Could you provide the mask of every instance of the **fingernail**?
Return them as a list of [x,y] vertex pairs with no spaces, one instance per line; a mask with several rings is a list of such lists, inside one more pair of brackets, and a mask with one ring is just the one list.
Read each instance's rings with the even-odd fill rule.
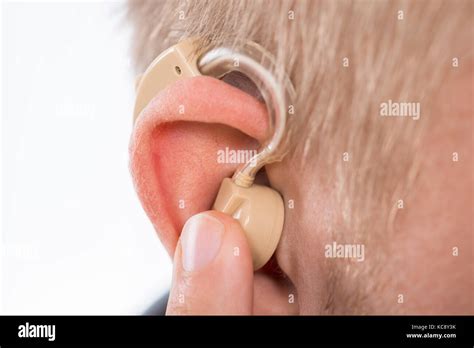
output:
[[183,268],[187,271],[195,271],[201,269],[213,261],[218,253],[221,244],[222,236],[224,232],[224,225],[217,219],[205,213],[201,213],[190,218],[185,225],[181,236],[182,254],[182,260]]

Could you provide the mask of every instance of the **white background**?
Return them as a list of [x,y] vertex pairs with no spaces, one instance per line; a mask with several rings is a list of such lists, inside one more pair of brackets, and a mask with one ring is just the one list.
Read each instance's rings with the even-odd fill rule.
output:
[[166,291],[171,277],[171,264],[136,197],[128,169],[128,142],[132,126],[131,119],[133,99],[133,70],[129,59],[130,29],[125,17],[125,4],[121,2],[2,2],[2,9],[1,143],[2,149],[1,225],[2,233],[0,289],[2,314],[139,314]]

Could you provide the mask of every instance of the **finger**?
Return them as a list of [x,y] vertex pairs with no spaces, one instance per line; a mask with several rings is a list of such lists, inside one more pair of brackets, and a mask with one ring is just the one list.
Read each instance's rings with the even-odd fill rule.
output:
[[195,215],[186,222],[176,249],[174,259],[173,281],[167,310],[167,314],[251,314],[253,298],[253,274],[252,259],[245,235],[239,223],[229,216],[215,211],[210,211]]

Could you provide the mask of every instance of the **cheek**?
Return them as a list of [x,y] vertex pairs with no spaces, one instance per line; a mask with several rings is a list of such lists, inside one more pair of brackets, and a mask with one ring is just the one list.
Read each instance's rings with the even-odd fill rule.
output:
[[452,154],[446,149],[455,149],[461,154],[469,152],[471,136],[467,130],[472,129],[467,124],[452,133],[446,125],[443,131],[429,138],[424,148],[430,149],[421,168],[421,173],[411,200],[406,200],[405,207],[397,219],[397,233],[390,242],[394,256],[393,265],[395,279],[391,280],[406,297],[411,299],[404,307],[405,312],[431,314],[468,314],[469,310],[473,311],[472,295],[474,291],[474,265],[472,245],[473,178],[465,173],[472,172],[471,161],[465,160],[453,162],[451,158]]
[[[412,314],[472,314],[474,307],[472,296],[474,292],[474,270],[472,224],[473,201],[472,196],[474,188],[472,172],[472,135],[473,119],[470,111],[466,106],[470,99],[466,94],[470,87],[458,81],[459,85],[448,85],[447,92],[443,91],[433,109],[437,111],[430,115],[431,122],[420,146],[422,152],[419,177],[409,199],[405,199],[405,208],[397,215],[395,236],[389,241],[391,249],[389,262],[385,273],[381,275],[390,286],[388,290],[386,303],[390,308]],[[404,294],[405,301],[403,308],[392,301],[399,294]],[[455,151],[458,155],[458,160],[452,157]]]
[[328,193],[321,190],[322,185],[317,185],[315,179],[310,180],[300,173],[295,175],[294,171],[287,168],[296,168],[285,161],[268,167],[267,172],[271,186],[276,189],[282,194],[285,204],[285,221],[283,233],[276,254],[276,258],[281,269],[290,279],[296,288],[300,309],[312,314],[321,312],[327,298],[327,261],[324,255],[325,245],[332,243],[330,228],[332,221],[332,211]]

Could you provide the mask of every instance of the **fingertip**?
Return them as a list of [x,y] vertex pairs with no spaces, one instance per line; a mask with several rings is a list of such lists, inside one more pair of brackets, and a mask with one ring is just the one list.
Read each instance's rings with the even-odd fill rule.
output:
[[176,252],[174,263],[173,282],[169,305],[170,305],[169,314],[251,314],[253,294],[253,270],[251,254],[243,231],[239,223],[229,216],[215,211],[208,211],[193,216],[185,224]]

